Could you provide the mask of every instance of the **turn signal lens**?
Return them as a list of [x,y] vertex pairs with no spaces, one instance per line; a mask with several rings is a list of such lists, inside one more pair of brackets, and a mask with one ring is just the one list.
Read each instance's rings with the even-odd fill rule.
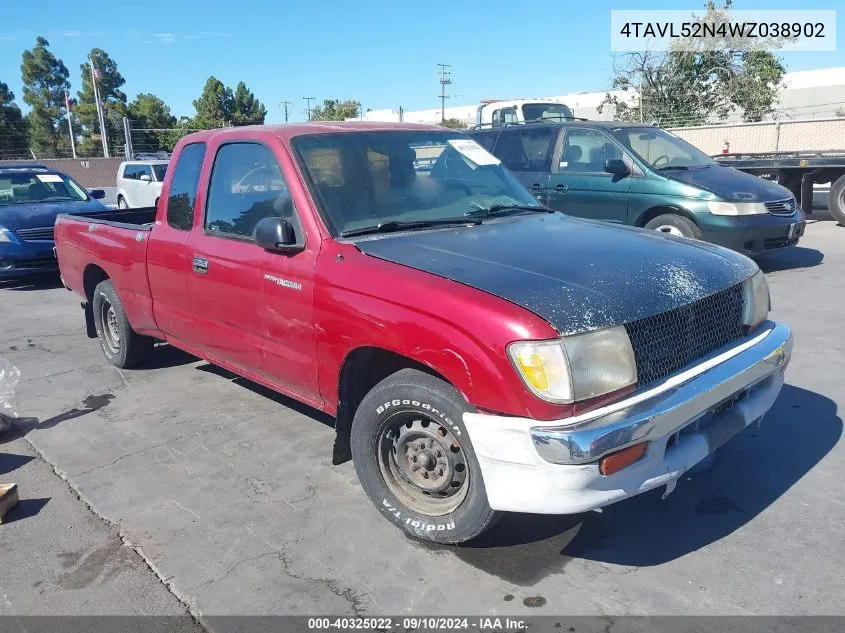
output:
[[544,391],[548,391],[548,380],[542,360],[539,354],[534,353],[528,354],[521,354],[517,356],[517,361],[526,379],[532,385],[539,390]]
[[615,473],[631,465],[641,459],[647,453],[647,443],[641,443],[620,450],[610,454],[600,460],[599,468],[600,472],[604,477]]
[[567,403],[572,401],[572,387],[569,369],[561,341],[557,340],[550,341],[520,342],[511,344],[508,352],[515,367],[526,386],[537,396],[548,401],[558,403]]

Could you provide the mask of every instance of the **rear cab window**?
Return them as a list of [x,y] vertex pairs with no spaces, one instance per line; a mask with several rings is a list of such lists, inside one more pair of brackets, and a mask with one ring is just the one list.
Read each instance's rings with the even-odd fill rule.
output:
[[206,143],[193,143],[185,146],[180,153],[177,163],[174,170],[167,201],[166,217],[168,225],[179,230],[189,230],[193,227],[194,205],[196,199],[201,171],[206,152]]

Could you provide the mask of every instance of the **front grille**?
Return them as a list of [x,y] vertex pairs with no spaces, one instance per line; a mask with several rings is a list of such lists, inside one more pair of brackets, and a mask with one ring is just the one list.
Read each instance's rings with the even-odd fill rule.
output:
[[639,388],[647,387],[660,381],[716,350],[740,338],[743,333],[742,315],[743,309],[743,299],[742,284],[737,284],[725,290],[670,311],[631,322],[625,326],[631,340],[636,362]]
[[16,233],[23,241],[52,241],[54,238],[54,226],[48,227],[24,229],[17,230]]
[[768,211],[770,213],[774,215],[786,216],[790,216],[794,214],[796,209],[796,200],[793,198],[783,200],[770,202],[765,202],[764,205]]

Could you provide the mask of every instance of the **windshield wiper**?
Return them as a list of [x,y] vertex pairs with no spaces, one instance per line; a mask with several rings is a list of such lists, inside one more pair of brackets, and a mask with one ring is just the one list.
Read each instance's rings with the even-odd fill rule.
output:
[[455,225],[478,225],[481,221],[455,218],[453,219],[429,220],[415,221],[390,221],[374,225],[341,232],[341,237],[349,237],[368,234],[394,232],[442,226]]
[[486,207],[482,207],[469,211],[464,214],[467,217],[491,216],[516,211],[528,211],[538,213],[556,213],[553,210],[540,206],[512,204],[497,204]]
[[685,170],[689,170],[693,168],[689,166],[677,165],[671,165],[663,167],[655,169],[658,171],[664,171]]

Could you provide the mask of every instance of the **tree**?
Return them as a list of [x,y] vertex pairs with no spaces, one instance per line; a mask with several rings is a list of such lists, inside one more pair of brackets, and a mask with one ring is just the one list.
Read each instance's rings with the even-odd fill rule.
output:
[[0,158],[19,158],[28,156],[28,143],[26,127],[26,123],[20,110],[14,99],[14,95],[5,83],[0,82]]
[[176,126],[177,120],[163,100],[155,95],[148,93],[140,93],[127,107],[129,118],[133,129],[132,136],[132,144],[135,152],[154,152],[162,150],[171,151],[175,142],[171,143],[173,133],[169,131]]
[[454,129],[466,129],[468,126],[462,121],[458,119],[454,118],[442,120],[441,126]]
[[337,99],[325,99],[322,106],[318,105],[311,109],[311,120],[342,121],[359,117],[361,105],[359,101],[351,100],[341,101]]
[[69,91],[68,70],[62,61],[49,50],[49,43],[45,38],[38,36],[34,48],[23,52],[21,68],[23,88],[23,101],[32,108],[26,117],[30,146],[37,155],[48,157],[57,156],[69,151],[70,142],[64,110],[65,91]]
[[197,113],[193,120],[193,125],[199,129],[209,129],[226,126],[233,121],[234,101],[232,90],[228,88],[218,79],[212,76],[207,80],[200,98],[192,102]]
[[[124,144],[122,121],[127,114],[127,96],[119,89],[125,84],[125,80],[118,70],[116,62],[101,48],[93,48],[88,57],[93,63],[97,76],[97,87],[104,112],[107,142],[109,149],[120,147]],[[80,65],[82,88],[77,94],[79,103],[76,109],[81,125],[81,131],[84,138],[79,151],[84,155],[95,155],[102,152],[102,145],[98,115],[90,63],[87,61]]]
[[265,107],[246,86],[244,82],[239,82],[233,94],[232,119],[236,124],[263,124],[267,113],[267,111]]
[[[731,113],[740,110],[744,121],[759,121],[773,112],[778,102],[778,95],[785,69],[780,60],[768,50],[763,50],[759,44],[778,47],[779,41],[768,40],[755,43],[731,38],[716,39],[707,37],[682,40],[673,43],[668,52],[647,51],[626,53],[621,64],[616,65],[611,85],[613,90],[639,92],[639,98],[633,104],[608,93],[598,109],[600,113],[605,106],[613,106],[615,118],[623,120],[656,121],[662,125],[702,125],[714,119],[723,120]],[[692,21],[720,24],[730,22],[729,12],[733,0],[706,0],[705,15]]]

